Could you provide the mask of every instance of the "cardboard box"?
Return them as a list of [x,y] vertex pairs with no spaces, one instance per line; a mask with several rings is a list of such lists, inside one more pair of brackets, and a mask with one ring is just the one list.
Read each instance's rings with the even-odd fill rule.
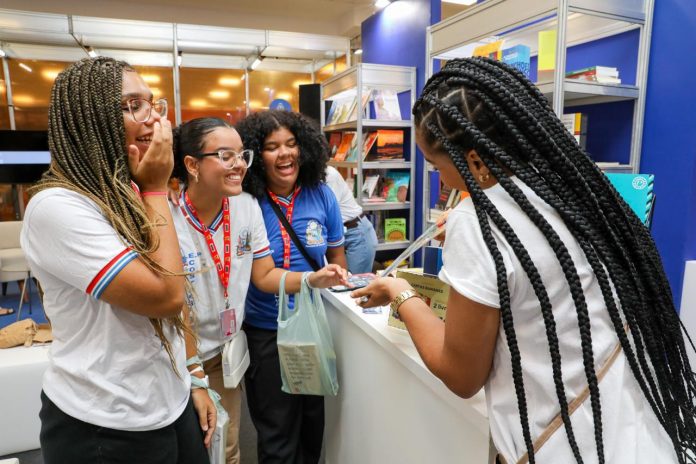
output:
[[[445,320],[450,286],[434,276],[423,275],[423,268],[413,268],[411,269],[397,270],[396,278],[403,278],[409,282],[430,307],[431,309],[440,319]],[[388,325],[395,328],[407,330],[403,322],[393,317],[390,312]]]

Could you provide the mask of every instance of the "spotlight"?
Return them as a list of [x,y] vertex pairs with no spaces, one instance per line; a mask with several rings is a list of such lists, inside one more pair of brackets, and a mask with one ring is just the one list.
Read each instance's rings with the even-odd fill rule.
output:
[[32,68],[27,65],[24,63],[19,63],[19,66],[26,71],[31,73],[32,72],[33,72]]
[[0,58],[5,58],[6,56],[6,52],[4,50],[0,49]]
[[354,52],[355,55],[362,55],[363,51],[362,48],[358,48],[360,49],[356,49]]
[[261,61],[265,58],[259,55],[255,58],[250,67],[251,70],[255,70],[261,63]]
[[86,46],[86,49],[89,57],[94,58],[96,58],[98,55],[96,51],[90,46]]
[[182,58],[183,52],[181,51],[179,51],[176,60],[177,66],[181,66],[182,62]]

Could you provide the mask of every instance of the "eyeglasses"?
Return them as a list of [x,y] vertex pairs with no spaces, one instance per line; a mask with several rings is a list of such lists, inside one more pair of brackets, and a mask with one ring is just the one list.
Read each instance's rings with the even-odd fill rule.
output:
[[127,106],[122,108],[124,111],[128,110],[134,122],[139,123],[147,122],[150,118],[153,110],[162,117],[166,117],[168,108],[167,101],[166,99],[160,99],[153,102],[145,99],[135,98],[136,99],[131,99],[126,102]]
[[195,156],[201,158],[209,156],[217,156],[221,164],[228,169],[233,169],[239,162],[243,162],[246,168],[248,168],[252,165],[254,152],[248,148],[240,152],[236,152],[233,150],[220,150],[216,152],[199,154]]

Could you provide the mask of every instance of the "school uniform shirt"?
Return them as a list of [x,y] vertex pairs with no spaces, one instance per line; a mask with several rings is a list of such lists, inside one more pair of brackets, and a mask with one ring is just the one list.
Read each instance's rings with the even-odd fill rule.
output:
[[[234,309],[237,330],[229,336],[224,336],[221,332],[220,314],[225,308],[224,292],[210,251],[207,245],[202,226],[188,208],[182,196],[179,201],[179,206],[170,206],[179,241],[184,267],[190,286],[186,293],[188,305],[195,310],[197,332],[199,339],[199,352],[202,360],[208,360],[220,353],[224,344],[232,338],[241,327],[244,316],[245,301],[251,275],[253,260],[270,255],[270,250],[262,215],[257,201],[249,194],[243,193],[237,196],[228,197],[229,201],[231,252],[230,278],[228,284],[228,296],[230,308]],[[209,227],[221,262],[224,258],[224,235],[222,210]]]
[[[622,350],[605,377],[599,384],[605,458],[607,463],[644,464],[676,462],[676,455],[668,436],[659,423],[633,375]],[[525,273],[513,250],[496,226],[489,221],[498,247],[505,263],[515,330],[520,353],[532,442],[544,431],[560,409],[554,384],[546,333],[539,302]],[[530,255],[539,272],[553,308],[561,355],[563,379],[568,402],[579,396],[586,386],[577,316],[568,285],[556,256],[544,236],[498,183],[484,192],[511,226]],[[457,292],[473,301],[495,308],[500,308],[495,265],[482,236],[471,198],[466,198],[452,211],[447,220],[442,269],[439,276]],[[485,387],[492,438],[497,448],[509,463],[514,463],[526,452],[513,380],[511,358],[502,322],[496,344],[493,365]],[[619,342],[604,302],[597,280],[580,247],[558,214],[519,179],[512,178],[557,233],[567,248],[577,269],[589,312],[595,368],[598,372]],[[591,403],[589,397],[571,416],[572,427],[585,463],[596,463],[597,459]],[[564,463],[575,462],[563,425],[535,455],[538,463]],[[462,310],[452,306],[448,311]]]
[[[294,201],[291,225],[310,256],[323,268],[325,261],[325,255],[328,248],[344,246],[343,226],[339,207],[335,196],[329,187],[322,183],[315,187],[302,187]],[[278,296],[263,292],[251,283],[248,291],[245,322],[254,327],[270,330],[277,330]],[[284,268],[284,249],[279,220],[273,210],[269,198],[265,197],[259,201],[270,244],[271,255],[277,268]],[[305,259],[290,239],[290,271],[312,271],[312,267]],[[284,213],[292,195],[287,198],[280,198],[281,204],[280,210]],[[291,295],[289,301],[289,308],[293,309],[294,299]]]
[[43,391],[64,413],[88,423],[118,430],[139,431],[159,429],[172,423],[181,415],[190,397],[190,380],[186,372],[184,341],[169,324],[164,324],[164,332],[171,346],[179,375],[174,371],[169,357],[148,318],[111,305],[100,298],[107,286],[124,267],[138,256],[117,233],[93,201],[75,192],[60,188],[51,188],[42,191],[32,198],[27,207],[21,234],[21,244],[32,272],[39,280],[44,292],[43,302],[46,314],[52,323],[53,342],[50,349],[50,362],[43,379]]

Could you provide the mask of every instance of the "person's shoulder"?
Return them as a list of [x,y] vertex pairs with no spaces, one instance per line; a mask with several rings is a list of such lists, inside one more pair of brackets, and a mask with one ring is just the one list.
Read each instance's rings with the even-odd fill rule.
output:
[[54,212],[66,209],[78,208],[81,209],[86,208],[98,211],[99,209],[93,201],[84,195],[68,189],[59,187],[53,187],[41,191],[32,197],[28,204],[26,215],[30,215],[36,211]]
[[241,194],[233,196],[228,197],[231,211],[231,214],[234,215],[236,209],[238,213],[239,212],[245,212],[254,211],[259,209],[259,201],[252,195],[246,192],[242,192]]

